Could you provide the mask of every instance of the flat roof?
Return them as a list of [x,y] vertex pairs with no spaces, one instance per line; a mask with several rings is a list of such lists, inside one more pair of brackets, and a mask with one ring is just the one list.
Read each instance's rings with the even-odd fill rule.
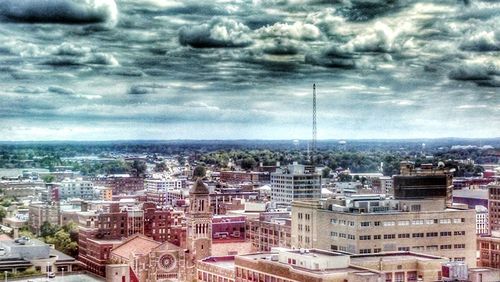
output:
[[203,262],[219,266],[220,267],[230,270],[234,270],[235,261],[235,257],[233,256],[226,256],[222,257],[209,257],[205,259],[202,260]]
[[378,262],[381,260],[387,262],[389,262],[415,260],[415,259],[427,261],[438,259],[445,259],[440,257],[410,252],[394,252],[390,253],[370,254],[351,255],[351,263],[355,264],[363,262]]
[[462,189],[458,190],[453,190],[453,197],[467,198],[482,199],[487,200],[488,198],[488,190],[486,189],[471,189],[473,190],[467,189]]
[[92,239],[88,238],[87,240],[98,244],[120,244],[124,242],[124,240],[113,240],[97,239]]

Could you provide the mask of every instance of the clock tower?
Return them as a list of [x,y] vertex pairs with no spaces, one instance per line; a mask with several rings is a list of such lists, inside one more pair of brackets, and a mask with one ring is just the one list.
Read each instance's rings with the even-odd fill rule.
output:
[[186,216],[187,228],[186,248],[188,249],[188,256],[189,258],[187,263],[188,281],[192,281],[196,279],[196,262],[201,259],[211,256],[212,240],[212,213],[210,209],[210,197],[208,188],[199,177],[192,187],[189,192],[189,208]]

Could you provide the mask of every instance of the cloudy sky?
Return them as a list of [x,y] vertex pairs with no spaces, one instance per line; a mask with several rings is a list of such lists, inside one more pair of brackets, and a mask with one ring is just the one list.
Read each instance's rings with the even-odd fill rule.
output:
[[306,139],[311,137],[312,111],[312,84],[316,82],[318,99],[318,135],[320,139],[451,137],[500,137],[500,2],[495,0],[221,0],[214,1],[126,0],[1,0],[0,5],[0,140],[93,140],[138,139]]

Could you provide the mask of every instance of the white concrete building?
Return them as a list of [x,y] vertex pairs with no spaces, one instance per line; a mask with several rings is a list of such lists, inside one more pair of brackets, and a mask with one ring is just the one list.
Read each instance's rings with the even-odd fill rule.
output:
[[489,233],[489,215],[488,208],[485,207],[481,205],[477,205],[475,206],[476,214],[476,234],[480,235]]
[[93,182],[84,180],[81,178],[71,179],[67,178],[59,183],[59,199],[80,198],[86,200],[90,200],[94,199],[94,195],[95,195],[94,191]]
[[176,189],[181,189],[182,187],[182,180],[173,178],[169,178],[167,179],[163,178],[161,179],[145,179],[144,181],[145,189],[147,190],[164,191]]
[[321,175],[315,172],[314,167],[309,167],[295,163],[284,168],[277,169],[275,173],[271,173],[271,197],[272,201],[279,205],[290,205],[293,200],[304,200],[321,199]]

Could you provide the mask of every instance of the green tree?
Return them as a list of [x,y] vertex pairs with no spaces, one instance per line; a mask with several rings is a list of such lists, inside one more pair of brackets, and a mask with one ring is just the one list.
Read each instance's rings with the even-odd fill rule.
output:
[[4,198],[1,202],[0,205],[4,207],[9,207],[12,203],[12,199],[8,198]]
[[6,217],[6,211],[4,207],[0,206],[0,222],[2,222],[3,218]]
[[167,170],[167,166],[165,162],[160,162],[162,163],[157,163],[155,166],[154,171],[158,172],[162,172],[166,170]]
[[31,238],[35,238],[36,236],[31,232],[27,226],[24,226],[19,229],[19,236],[25,236]]
[[72,240],[69,232],[65,231],[64,228],[60,228],[53,236],[48,236],[45,238],[45,242],[49,244],[53,244],[57,250],[58,250],[64,253],[72,256],[77,255],[78,247],[78,243]]
[[322,177],[325,178],[329,178],[329,177],[331,170],[329,167],[325,167],[322,171]]
[[341,182],[348,182],[352,181],[353,177],[351,175],[342,173],[339,175],[338,176],[338,181]]
[[256,162],[254,158],[248,157],[241,161],[241,168],[244,170],[251,170],[256,166]]
[[131,166],[131,170],[132,174],[136,177],[144,177],[145,174],[147,170],[147,166],[145,162],[144,161],[134,160]]
[[50,174],[43,176],[42,178],[45,183],[50,183],[54,181],[55,180],[55,176]]
[[197,177],[201,177],[201,178],[205,177],[206,173],[206,168],[203,166],[199,166],[195,167],[195,168],[193,172],[193,178],[196,179]]
[[53,236],[58,230],[58,227],[54,225],[47,221],[43,222],[40,228],[40,236],[43,237]]

